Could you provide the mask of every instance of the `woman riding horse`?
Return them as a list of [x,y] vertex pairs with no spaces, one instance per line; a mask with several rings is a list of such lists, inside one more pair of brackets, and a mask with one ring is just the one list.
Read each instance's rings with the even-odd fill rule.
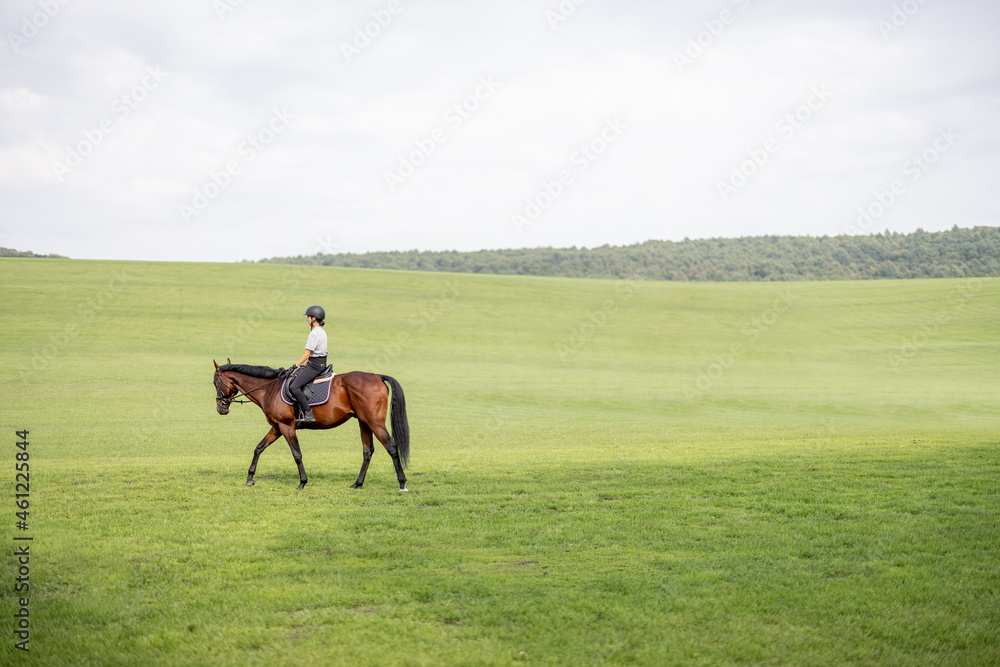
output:
[[304,314],[310,327],[310,332],[307,339],[303,356],[294,364],[294,368],[298,370],[292,380],[289,388],[297,402],[302,416],[296,422],[300,424],[313,423],[315,419],[308,401],[303,392],[303,388],[315,379],[326,368],[328,353],[327,336],[323,327],[325,323],[325,310],[316,304],[308,308]]

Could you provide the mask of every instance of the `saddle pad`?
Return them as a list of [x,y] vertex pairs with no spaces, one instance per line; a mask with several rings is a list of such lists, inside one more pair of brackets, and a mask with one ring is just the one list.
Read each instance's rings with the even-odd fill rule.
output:
[[[307,399],[310,407],[324,404],[329,400],[331,391],[332,381],[334,375],[332,367],[328,365],[321,375],[303,388],[303,392]],[[281,397],[284,402],[289,405],[294,405],[294,401],[290,393],[288,385],[289,377],[282,382],[281,393]]]

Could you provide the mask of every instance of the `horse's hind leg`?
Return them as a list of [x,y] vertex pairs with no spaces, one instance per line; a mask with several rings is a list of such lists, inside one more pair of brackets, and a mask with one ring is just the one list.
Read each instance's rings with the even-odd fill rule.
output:
[[383,445],[391,456],[395,469],[401,493],[409,490],[406,487],[406,479],[398,452],[395,445],[392,441],[388,431],[384,426],[374,426],[370,428],[374,434]]
[[362,488],[373,452],[373,435],[372,431],[367,424],[359,419],[360,430],[363,449],[363,462],[357,479],[355,483],[351,485],[351,488]]
[[270,430],[256,447],[254,451],[253,459],[248,472],[248,476],[246,486],[253,486],[255,482],[253,478],[255,473],[259,457],[264,450],[280,437],[280,433],[277,427],[272,426]]
[[301,490],[305,486],[308,480],[304,468],[302,460],[302,455],[299,446],[294,426],[282,424],[280,426],[281,433],[285,438],[289,445],[294,460],[298,468],[300,479],[300,484],[297,489]]

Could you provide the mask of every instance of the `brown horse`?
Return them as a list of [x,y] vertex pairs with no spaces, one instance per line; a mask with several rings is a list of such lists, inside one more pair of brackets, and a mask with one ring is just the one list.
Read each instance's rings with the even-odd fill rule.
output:
[[[398,382],[390,376],[361,372],[350,372],[335,376],[331,382],[330,397],[326,403],[312,407],[316,422],[297,428],[326,429],[337,427],[353,417],[359,420],[363,450],[363,462],[357,479],[351,488],[362,488],[373,451],[373,433],[383,445],[392,458],[401,491],[408,491],[403,470],[409,458],[409,431],[403,391]],[[262,452],[282,435],[287,440],[299,472],[301,489],[306,485],[307,479],[296,434],[296,425],[293,407],[283,402],[280,396],[285,371],[268,367],[231,364],[220,365],[215,364],[214,384],[217,391],[217,411],[222,415],[229,414],[229,405],[242,395],[261,408],[271,428],[255,449],[246,484],[252,487],[258,460]],[[392,388],[391,411],[392,435],[386,428],[386,419],[389,407],[389,391],[387,385]]]

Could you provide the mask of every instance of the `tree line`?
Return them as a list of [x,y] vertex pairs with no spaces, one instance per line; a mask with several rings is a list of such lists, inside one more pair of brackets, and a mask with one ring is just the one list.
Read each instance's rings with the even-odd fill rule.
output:
[[684,281],[776,281],[980,277],[1000,275],[1000,227],[955,228],[944,232],[882,233],[864,236],[769,236],[671,241],[652,241],[626,246],[602,246],[594,248],[534,248],[471,251],[402,251],[330,254],[262,259],[260,263],[303,264],[359,268],[591,278],[606,278]]
[[36,254],[31,251],[20,251],[13,249],[4,247],[0,247],[0,257],[16,257],[39,258],[47,258],[70,259],[62,255],[54,254]]

